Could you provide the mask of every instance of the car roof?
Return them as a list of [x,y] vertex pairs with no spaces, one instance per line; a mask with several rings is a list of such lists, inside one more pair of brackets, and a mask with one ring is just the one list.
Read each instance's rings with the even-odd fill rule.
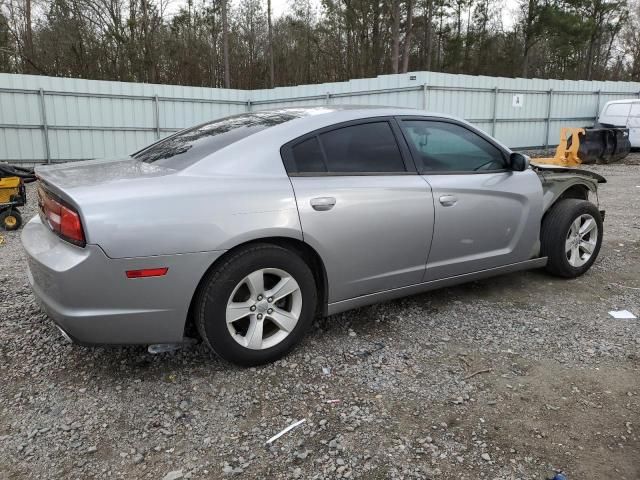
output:
[[606,105],[613,104],[620,104],[635,103],[639,103],[640,101],[640,99],[626,99],[622,100],[615,100],[606,102]]
[[416,115],[456,119],[456,117],[442,113],[425,111],[417,108],[368,105],[355,105],[346,104],[342,105],[316,105],[284,107],[280,108],[258,109],[254,112],[266,115],[272,114],[277,115],[283,113],[290,113],[295,114],[300,118],[321,115],[327,119],[341,117],[347,114],[354,117],[366,118],[372,116]]
[[291,140],[306,133],[346,122],[378,117],[403,116],[416,116],[455,120],[460,122],[467,123],[463,120],[453,116],[440,113],[430,112],[414,108],[381,106],[345,105],[319,105],[313,106],[288,107],[255,111],[254,113],[268,116],[272,114],[275,116],[284,114],[288,114],[296,118],[269,128],[262,133],[280,137],[284,141],[287,137]]

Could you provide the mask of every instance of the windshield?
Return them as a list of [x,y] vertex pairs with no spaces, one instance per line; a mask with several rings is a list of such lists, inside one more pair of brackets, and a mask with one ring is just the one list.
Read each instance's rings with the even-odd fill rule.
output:
[[208,155],[266,128],[277,125],[304,115],[304,110],[284,110],[280,111],[260,112],[243,114],[209,122],[178,133],[156,143],[132,155],[132,157],[143,162],[176,170],[183,169],[197,162]]

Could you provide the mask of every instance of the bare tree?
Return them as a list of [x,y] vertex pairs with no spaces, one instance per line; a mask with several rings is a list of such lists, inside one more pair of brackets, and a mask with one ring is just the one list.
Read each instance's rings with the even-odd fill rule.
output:
[[[32,5],[31,0],[25,0],[25,22],[24,29],[25,33],[24,48],[24,54],[27,58],[32,59],[34,51],[33,48],[33,41],[32,18]],[[30,64],[27,61],[26,68],[28,74],[32,69]]]
[[0,0],[0,71],[98,79],[225,87],[242,88],[255,88],[336,81],[415,69],[502,76],[529,75],[551,78],[640,79],[640,22],[637,4],[630,17],[624,0],[519,0],[521,9],[514,23],[506,28],[501,24],[499,0],[322,0],[322,10],[315,9],[319,0],[296,0],[289,11],[274,18],[273,0],[186,0],[170,17],[165,15],[167,0]]
[[229,48],[229,35],[228,12],[228,0],[221,0],[222,8],[222,18],[223,32],[222,36],[223,46],[224,79],[224,87],[229,89],[231,84],[230,75]]
[[399,69],[399,59],[400,37],[400,17],[401,13],[400,8],[400,0],[392,0],[392,29],[391,33],[392,39],[391,62],[392,66],[392,73],[397,74]]
[[408,73],[409,62],[411,50],[411,44],[413,28],[413,0],[407,0],[407,13],[406,30],[403,51],[402,73]]
[[272,17],[272,0],[267,0],[267,9],[268,31],[268,38],[269,60],[270,87],[273,88],[275,85],[275,66],[273,48],[273,40]]

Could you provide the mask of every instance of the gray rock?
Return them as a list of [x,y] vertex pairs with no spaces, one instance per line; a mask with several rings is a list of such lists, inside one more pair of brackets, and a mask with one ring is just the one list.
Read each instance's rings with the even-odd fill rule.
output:
[[183,478],[184,478],[183,470],[181,469],[179,470],[171,471],[165,475],[162,479],[163,480],[179,480]]

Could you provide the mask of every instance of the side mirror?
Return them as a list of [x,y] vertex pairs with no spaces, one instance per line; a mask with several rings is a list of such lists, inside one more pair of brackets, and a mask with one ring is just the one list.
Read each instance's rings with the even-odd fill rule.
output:
[[529,157],[521,153],[516,152],[512,152],[510,156],[510,166],[511,170],[516,171],[525,171],[529,167],[530,161]]

